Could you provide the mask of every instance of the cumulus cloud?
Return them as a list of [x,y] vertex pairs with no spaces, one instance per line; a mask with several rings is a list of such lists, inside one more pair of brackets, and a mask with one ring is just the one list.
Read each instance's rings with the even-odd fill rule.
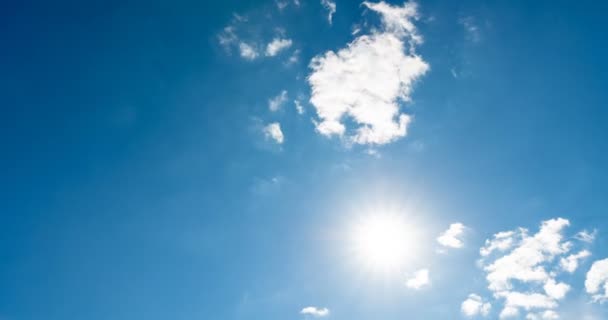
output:
[[[329,51],[313,58],[310,63],[311,73],[308,78],[312,93],[310,101],[317,111],[316,131],[325,136],[341,136],[347,144],[374,144],[379,145],[389,143],[406,135],[411,116],[400,112],[400,102],[410,101],[413,85],[429,68],[428,64],[419,56],[414,53],[414,44],[421,41],[413,23],[417,16],[416,6],[408,2],[402,7],[391,6],[384,3],[375,4],[364,2],[367,7],[382,16],[383,28],[368,35],[362,35],[337,52]],[[343,120],[349,117],[355,128],[347,128]],[[409,40],[409,46],[403,41]]]
[[251,45],[244,42],[240,42],[242,43],[239,43],[239,50],[241,57],[242,57],[248,60],[252,60],[256,59],[259,55],[259,54],[256,49],[256,48]]
[[595,261],[586,275],[585,286],[586,292],[591,295],[594,301],[598,302],[603,302],[608,300],[608,258],[601,260]]
[[284,136],[280,126],[280,123],[276,122],[267,125],[263,128],[263,132],[265,136],[267,139],[271,139],[277,143],[281,145],[284,141]]
[[313,316],[314,317],[325,317],[329,315],[330,311],[329,309],[325,308],[320,308],[312,306],[311,306],[303,308],[300,312],[300,314]]
[[333,20],[333,15],[335,14],[336,10],[336,4],[334,1],[330,0],[321,0],[321,3],[324,8],[328,11],[328,21],[330,25],[332,24]]
[[417,290],[430,284],[429,271],[428,269],[421,269],[417,271],[411,276],[411,277],[406,280],[406,286],[409,288]]
[[490,239],[486,240],[485,244],[480,250],[480,265],[486,274],[489,289],[496,300],[503,302],[504,306],[499,316],[501,319],[515,317],[519,315],[521,311],[525,311],[526,319],[553,319],[557,314],[555,310],[566,296],[572,286],[557,279],[564,272],[575,271],[579,260],[591,253],[584,250],[574,254],[569,254],[575,244],[565,240],[564,231],[571,224],[567,219],[559,218],[543,221],[538,232],[531,235],[528,230],[524,228],[497,233]]
[[465,316],[470,317],[479,316],[477,315],[483,316],[487,316],[491,309],[491,305],[489,302],[485,302],[479,295],[475,294],[470,294],[466,300],[462,302],[461,307],[461,311]]
[[465,226],[461,223],[454,223],[449,226],[448,230],[447,230],[440,234],[440,236],[436,239],[438,243],[445,247],[454,248],[462,248],[464,244],[462,239],[460,237],[464,234]]
[[280,52],[284,50],[289,48],[292,44],[292,39],[274,38],[271,42],[267,44],[266,49],[266,53],[265,51],[266,56],[275,56]]
[[282,106],[288,99],[288,94],[286,90],[282,90],[278,95],[268,100],[268,104],[269,110],[274,112],[279,110]]
[[583,250],[575,254],[572,254],[564,258],[560,258],[560,265],[564,271],[571,273],[575,272],[578,267],[579,263],[579,260],[581,260],[591,255],[591,252],[587,250]]

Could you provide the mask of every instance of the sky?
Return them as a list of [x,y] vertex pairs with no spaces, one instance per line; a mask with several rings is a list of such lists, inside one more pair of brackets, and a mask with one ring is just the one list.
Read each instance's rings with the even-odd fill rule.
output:
[[111,1],[77,2],[21,1],[0,5],[0,320],[137,319],[395,320],[400,319],[608,319],[608,220],[606,215],[608,183],[608,60],[606,5],[596,1],[366,1],[340,0]]

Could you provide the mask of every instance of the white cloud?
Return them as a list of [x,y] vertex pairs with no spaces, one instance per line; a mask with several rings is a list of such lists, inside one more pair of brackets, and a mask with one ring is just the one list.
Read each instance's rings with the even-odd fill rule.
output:
[[274,56],[276,55],[283,50],[287,49],[288,48],[292,45],[292,40],[290,39],[275,38],[267,45],[265,54],[267,55],[265,56]]
[[406,285],[408,288],[415,289],[420,289],[423,287],[427,286],[430,282],[429,274],[429,270],[427,269],[420,269],[414,273],[412,277],[408,278],[406,281]]
[[480,250],[480,265],[485,272],[488,283],[488,288],[492,293],[495,300],[503,302],[503,308],[500,314],[500,319],[517,317],[523,309],[526,313],[526,319],[554,319],[557,314],[554,309],[558,307],[560,302],[572,287],[568,284],[557,280],[562,272],[577,269],[572,264],[578,264],[578,260],[586,256],[589,252],[582,251],[576,254],[569,254],[574,244],[565,240],[564,231],[570,224],[568,220],[560,218],[543,221],[538,232],[531,235],[527,229],[521,228],[514,230],[497,233],[490,239],[486,240],[485,245]]
[[461,311],[465,316],[472,317],[480,315],[483,316],[487,316],[491,309],[491,305],[489,302],[485,302],[479,295],[475,294],[470,294],[466,300],[461,304]]
[[332,24],[333,20],[333,15],[335,14],[336,10],[336,3],[332,0],[321,0],[321,3],[324,8],[328,11],[328,21],[330,25]]
[[593,300],[601,302],[608,300],[608,258],[601,260],[595,261],[592,265],[586,276],[585,285],[586,292],[592,296]]
[[241,57],[242,57],[248,60],[252,60],[256,59],[259,55],[259,54],[255,48],[251,45],[244,42],[240,42],[239,45],[239,50]]
[[560,265],[562,269],[570,273],[573,273],[577,269],[579,264],[579,260],[581,260],[585,258],[590,256],[591,254],[592,253],[587,250],[583,250],[576,254],[572,254],[564,258],[560,258]]
[[302,115],[304,112],[305,111],[304,108],[299,100],[294,100],[295,107],[298,114]]
[[462,239],[460,237],[464,233],[465,227],[462,223],[454,223],[449,226],[448,230],[447,230],[440,234],[440,236],[436,239],[438,243],[445,247],[456,248],[462,248],[464,244]]
[[269,124],[263,128],[263,132],[266,138],[269,139],[269,138],[275,141],[276,143],[281,144],[284,142],[284,136],[279,123],[278,122],[274,122]]
[[282,106],[288,99],[288,95],[286,90],[282,90],[278,95],[268,100],[268,102],[269,110],[274,112],[279,110]]
[[[400,102],[409,101],[414,82],[429,70],[428,64],[419,56],[412,53],[413,45],[407,53],[405,39],[418,39],[412,21],[415,17],[415,7],[408,3],[401,7],[395,7],[383,4],[379,7],[373,4],[365,3],[369,8],[382,14],[385,31],[360,36],[337,52],[329,51],[313,58],[310,64],[312,71],[308,78],[312,93],[310,101],[316,110],[319,121],[315,122],[317,132],[328,137],[336,135],[345,138],[346,144],[385,144],[405,136],[411,119],[409,115],[400,112]],[[341,121],[346,117],[351,118],[357,127],[347,131],[346,125]]]
[[422,42],[422,38],[418,33],[413,21],[419,18],[417,3],[413,2],[404,3],[403,7],[392,6],[382,1],[378,3],[362,2],[367,8],[380,14],[385,30],[399,37],[409,37],[412,42],[418,44]]
[[591,243],[594,241],[597,234],[597,230],[593,230],[592,232],[586,231],[588,230],[583,230],[576,234],[575,238],[579,240],[584,242]]
[[312,306],[311,306],[303,308],[300,312],[300,314],[313,316],[314,317],[325,317],[329,315],[330,311],[329,309],[325,308],[320,308]]
[[275,0],[275,3],[277,7],[279,10],[280,11],[284,10],[288,5],[288,3],[287,1]]

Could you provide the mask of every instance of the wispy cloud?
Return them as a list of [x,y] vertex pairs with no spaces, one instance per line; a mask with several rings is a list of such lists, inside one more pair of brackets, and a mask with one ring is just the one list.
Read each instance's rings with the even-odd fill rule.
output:
[[248,60],[252,60],[256,59],[259,55],[259,54],[256,49],[256,48],[251,45],[244,42],[240,42],[239,45],[239,50],[241,57],[242,57]]
[[333,16],[335,13],[337,8],[336,3],[332,0],[321,0],[321,3],[324,8],[328,11],[328,21],[330,25],[333,23]]
[[268,104],[269,110],[274,112],[279,110],[282,106],[288,99],[288,94],[286,90],[282,90],[278,95],[268,100]]

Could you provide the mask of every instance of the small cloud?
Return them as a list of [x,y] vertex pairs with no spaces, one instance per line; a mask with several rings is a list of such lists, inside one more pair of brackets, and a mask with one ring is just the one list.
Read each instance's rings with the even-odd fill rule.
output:
[[297,113],[301,115],[304,114],[305,111],[304,108],[299,100],[295,99],[294,102]]
[[241,57],[242,57],[248,60],[252,60],[256,59],[259,55],[257,51],[253,46],[248,44],[242,41],[239,45],[239,50]]
[[299,60],[300,51],[299,49],[295,49],[292,54],[289,58],[286,63],[286,65],[291,65],[297,63]]
[[288,48],[292,45],[292,40],[290,39],[275,38],[267,45],[265,54],[270,57],[275,56],[282,51]]
[[454,248],[462,248],[464,244],[462,239],[460,238],[463,234],[465,230],[465,226],[461,223],[454,223],[449,226],[448,230],[447,230],[440,234],[440,236],[436,239],[439,244],[445,247]]
[[458,21],[460,25],[462,25],[465,31],[467,40],[468,40],[475,43],[479,42],[481,40],[481,36],[479,28],[475,21],[475,20],[472,16],[469,16],[465,17],[461,17]]
[[328,316],[330,314],[330,310],[326,308],[320,308],[312,306],[311,306],[303,308],[300,312],[300,314],[304,315],[308,315],[319,318]]
[[328,11],[328,21],[330,25],[332,24],[333,20],[333,15],[335,14],[336,10],[336,4],[334,1],[330,0],[321,0],[321,3],[324,8]]
[[275,3],[277,7],[279,10],[280,11],[284,10],[288,5],[288,3],[287,1],[275,0]]
[[414,273],[412,277],[411,277],[406,280],[406,286],[409,288],[417,290],[429,285],[430,283],[429,274],[429,270],[427,269],[420,269]]
[[288,95],[286,90],[282,90],[280,94],[272,98],[268,101],[269,110],[273,112],[278,111],[281,107],[288,99]]
[[593,301],[598,302],[603,302],[608,300],[608,258],[601,260],[595,261],[592,265],[586,276],[585,285],[586,292],[592,296]]
[[276,143],[281,144],[284,142],[284,136],[279,123],[278,122],[274,122],[269,124],[263,128],[263,131],[266,138],[274,140]]
[[587,243],[592,243],[595,239],[597,234],[597,230],[593,230],[592,232],[586,231],[588,230],[584,230],[579,232],[575,235],[575,237],[576,239]]
[[576,254],[572,254],[564,258],[560,258],[560,266],[563,270],[568,272],[570,273],[574,273],[578,267],[579,263],[579,260],[581,260],[591,255],[591,252],[587,250],[583,250]]
[[462,302],[461,307],[461,311],[464,315],[468,317],[472,317],[480,315],[484,317],[488,315],[491,309],[491,305],[489,302],[485,302],[479,295],[475,294],[470,294],[466,300]]

